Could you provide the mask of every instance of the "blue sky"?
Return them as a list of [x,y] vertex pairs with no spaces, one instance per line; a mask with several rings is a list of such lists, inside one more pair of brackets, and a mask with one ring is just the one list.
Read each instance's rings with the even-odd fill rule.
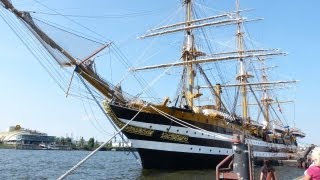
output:
[[[95,121],[91,119],[86,113],[80,100],[72,97],[66,98],[64,93],[50,77],[1,18],[0,23],[0,45],[1,53],[0,80],[1,84],[0,103],[0,130],[5,130],[8,126],[18,124],[30,129],[36,129],[52,135],[61,136],[71,135],[75,138],[82,136],[87,138],[92,137],[103,140],[110,136],[112,130],[106,120],[101,113],[97,112]],[[320,144],[318,133],[320,126],[318,115],[318,103],[320,99],[318,78],[320,77],[319,37],[320,27],[318,22],[317,13],[320,6],[320,2],[316,0],[302,1],[295,1],[285,0],[279,1],[261,0],[257,1],[251,0],[242,0],[242,7],[255,10],[245,15],[252,17],[261,17],[265,20],[250,25],[248,29],[254,39],[262,43],[266,47],[281,48],[290,54],[277,60],[275,64],[279,65],[279,71],[287,77],[300,80],[296,89],[295,119],[296,125],[307,133],[308,137],[302,140],[304,142]],[[71,18],[103,35],[108,39],[115,41],[120,47],[124,46],[124,52],[129,59],[135,59],[141,50],[139,46],[130,46],[125,43],[134,44],[137,35],[141,34],[151,27],[155,27],[165,17],[177,8],[181,1],[177,0],[153,1],[148,0],[134,1],[103,1],[89,2],[71,0],[67,2],[48,0],[39,2],[63,14],[108,15],[108,18],[93,19],[77,18]],[[51,12],[36,1],[29,0],[24,2],[12,1],[25,10],[31,9],[35,11]],[[215,5],[214,9],[222,10],[225,8],[234,10],[234,1],[216,0],[208,2],[200,0],[199,3]],[[131,14],[138,16],[123,19],[115,18],[116,15]],[[47,16],[53,20],[56,16]],[[41,18],[47,18],[43,14]]]

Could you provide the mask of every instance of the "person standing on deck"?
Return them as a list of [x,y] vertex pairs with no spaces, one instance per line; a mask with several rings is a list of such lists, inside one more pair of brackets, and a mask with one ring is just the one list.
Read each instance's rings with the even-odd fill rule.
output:
[[264,164],[261,170],[260,179],[261,180],[277,180],[275,172],[275,170],[272,166],[270,161],[268,160],[264,160]]
[[320,180],[320,147],[316,147],[312,152],[311,157],[311,159],[313,162],[305,172],[304,179],[305,180]]

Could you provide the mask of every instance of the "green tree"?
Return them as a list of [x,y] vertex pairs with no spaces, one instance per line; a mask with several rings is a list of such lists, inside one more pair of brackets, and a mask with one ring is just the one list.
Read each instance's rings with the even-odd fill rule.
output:
[[55,144],[61,145],[59,144],[61,144],[61,139],[59,137],[55,137]]
[[72,139],[70,137],[66,137],[65,139],[66,145],[71,145],[72,143]]
[[95,144],[95,141],[93,137],[89,139],[88,142],[88,149],[93,149]]
[[64,137],[60,137],[60,141],[61,145],[66,145],[66,139]]
[[82,137],[81,136],[79,143],[80,148],[84,148],[85,142],[84,138]]
[[96,148],[98,148],[100,145],[98,141],[96,139],[94,146]]
[[110,148],[109,147],[111,148],[112,146],[112,141],[109,141],[106,145],[106,147]]

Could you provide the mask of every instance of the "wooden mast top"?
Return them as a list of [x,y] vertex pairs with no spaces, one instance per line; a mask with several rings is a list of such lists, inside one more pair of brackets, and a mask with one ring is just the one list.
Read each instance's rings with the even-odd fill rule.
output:
[[194,84],[195,73],[194,66],[191,60],[195,60],[194,52],[196,51],[194,43],[194,36],[191,29],[187,28],[191,25],[190,23],[192,20],[192,4],[191,0],[185,0],[186,13],[185,24],[186,29],[185,32],[185,40],[182,53],[183,61],[188,63],[185,63],[185,67],[187,71],[187,77],[186,88],[183,93],[187,101],[189,108],[193,108],[194,102],[193,103],[194,96],[193,92]]
[[[240,56],[239,61],[240,66],[239,70],[239,74],[237,77],[237,81],[238,79],[240,84],[241,89],[242,101],[242,113],[245,123],[243,124],[250,123],[250,119],[248,113],[248,105],[247,90],[247,86],[243,84],[248,83],[247,79],[253,76],[249,75],[246,69],[244,60],[242,57],[244,50],[244,41],[243,37],[242,26],[241,28],[242,22],[240,21],[238,21],[237,26],[237,31],[236,35],[237,39],[237,48],[239,56]],[[240,19],[240,4],[239,0],[236,0],[237,18],[238,19]]]

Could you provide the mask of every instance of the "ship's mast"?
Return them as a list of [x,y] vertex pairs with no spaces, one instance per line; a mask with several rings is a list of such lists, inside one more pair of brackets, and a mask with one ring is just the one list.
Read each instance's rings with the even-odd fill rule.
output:
[[195,72],[193,63],[188,61],[191,61],[195,59],[194,53],[196,50],[194,44],[194,37],[191,29],[187,28],[191,26],[190,22],[192,21],[192,4],[191,0],[185,0],[186,11],[186,15],[185,24],[186,22],[185,28],[186,26],[185,35],[185,40],[183,50],[183,61],[185,61],[190,62],[185,64],[187,71],[187,80],[188,78],[186,89],[185,96],[187,100],[188,104],[189,107],[192,108],[194,103],[193,101],[194,97],[193,91],[194,85]]
[[[250,119],[248,113],[247,86],[256,85],[260,85],[263,83],[249,83],[248,78],[254,77],[246,72],[245,59],[252,58],[260,58],[286,54],[276,49],[259,49],[245,50],[244,46],[244,41],[242,29],[242,23],[260,20],[261,19],[249,19],[241,17],[240,12],[245,11],[240,9],[239,0],[237,0],[237,7],[236,11],[219,15],[198,19],[194,18],[192,13],[193,11],[192,0],[184,0],[183,2],[185,9],[185,19],[183,22],[179,22],[175,24],[167,25],[152,29],[145,34],[139,37],[141,39],[179,32],[184,32],[184,43],[182,53],[182,61],[141,67],[132,68],[131,71],[137,71],[164,68],[168,68],[182,66],[185,73],[182,77],[185,79],[182,93],[189,108],[193,108],[195,99],[202,95],[201,93],[195,91],[194,81],[197,69],[201,75],[205,73],[200,68],[200,64],[211,63],[222,61],[235,60],[239,61],[239,66],[240,66],[237,78],[239,83],[229,86],[237,86],[241,88],[242,100],[242,115],[245,122],[250,124]],[[196,47],[193,33],[193,29],[196,29],[210,26],[215,27],[225,26],[237,24],[237,30],[236,34],[237,38],[237,50],[235,51],[210,54],[206,54],[197,50]],[[220,109],[222,104],[220,97],[221,87],[225,87],[230,85],[218,85],[217,89],[213,91],[213,87],[210,82],[209,79],[204,76],[209,88],[212,89],[213,95],[216,96],[216,105],[217,109]],[[272,82],[268,84],[277,84],[283,82]],[[203,88],[205,86],[198,86],[199,88]]]
[[244,52],[244,42],[242,28],[241,26],[242,24],[240,13],[240,7],[239,0],[236,1],[237,13],[237,19],[239,19],[237,25],[237,31],[236,35],[237,41],[237,50],[240,57],[239,60],[240,66],[239,71],[239,75],[237,76],[237,80],[239,80],[241,90],[242,98],[242,115],[246,123],[250,123],[250,120],[248,114],[248,107],[247,92],[247,88],[246,83],[248,82],[247,79],[251,77],[253,77],[247,73],[244,60],[242,57]]
[[[270,118],[270,114],[269,112],[270,106],[273,101],[273,100],[269,95],[267,91],[267,89],[266,85],[262,85],[262,88],[263,92],[261,102],[264,108],[264,116],[266,123],[266,129],[269,129]],[[268,81],[268,77],[266,72],[266,68],[267,69],[265,65],[264,60],[262,60],[262,81],[265,83],[269,82]]]

